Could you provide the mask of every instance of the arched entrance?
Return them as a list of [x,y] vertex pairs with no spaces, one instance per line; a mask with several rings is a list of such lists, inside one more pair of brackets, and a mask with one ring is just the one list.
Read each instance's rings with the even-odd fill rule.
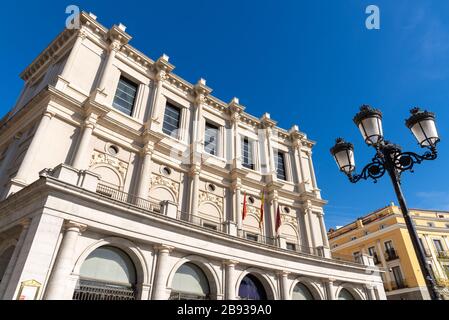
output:
[[187,262],[180,266],[174,275],[171,287],[172,289],[170,297],[170,300],[205,300],[210,298],[210,288],[208,280],[205,274],[198,266],[193,263]]
[[239,287],[239,298],[243,300],[267,300],[267,295],[263,285],[259,279],[255,276],[251,274],[247,274],[242,280]]
[[305,285],[301,283],[297,283],[294,288],[292,294],[292,300],[315,300],[314,297],[309,289]]
[[344,288],[339,292],[338,296],[338,300],[356,300],[352,293],[348,290]]
[[73,297],[74,300],[134,300],[136,295],[136,272],[135,267],[131,259],[126,253],[119,249],[111,246],[104,246],[98,248],[91,253],[82,264],[80,271],[80,276]]

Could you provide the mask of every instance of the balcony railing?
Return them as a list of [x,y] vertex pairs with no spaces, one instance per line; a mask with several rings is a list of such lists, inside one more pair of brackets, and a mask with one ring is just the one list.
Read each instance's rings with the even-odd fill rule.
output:
[[114,200],[130,204],[145,210],[156,212],[160,214],[161,208],[160,204],[132,195],[116,189],[102,184],[98,184],[97,189],[97,193]]
[[438,251],[438,258],[444,260],[449,259],[449,251]]
[[[150,212],[161,214],[163,209],[160,203],[158,203],[132,195],[103,184],[98,184],[96,191],[99,195],[109,198],[113,200],[125,203]],[[263,235],[258,234],[244,231],[236,236],[242,238],[270,246],[279,250],[285,250],[324,257],[324,252],[318,248],[314,248],[295,244],[293,248],[280,248],[279,244],[276,238],[263,236]],[[206,229],[213,230],[218,232],[227,233],[227,229],[224,221],[208,219],[200,216],[194,216],[178,210],[173,217],[186,223],[196,225]],[[339,260],[359,264],[363,264],[362,259],[356,259],[352,256],[344,257],[340,255],[332,254],[333,258]]]
[[362,258],[361,256],[347,255],[336,253],[332,253],[332,258],[336,260],[344,261],[353,263],[362,264],[363,264]]
[[392,289],[390,290],[396,290],[406,288],[408,288],[408,286],[405,280],[406,279],[400,279],[402,280],[392,281],[385,283],[386,290],[388,291],[388,287]]
[[385,251],[385,257],[387,261],[390,261],[395,260],[399,258],[395,250],[396,249],[390,248]]

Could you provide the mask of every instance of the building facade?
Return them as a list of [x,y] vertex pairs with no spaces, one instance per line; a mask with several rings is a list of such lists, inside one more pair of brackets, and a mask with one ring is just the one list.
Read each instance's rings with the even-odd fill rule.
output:
[[[385,295],[379,270],[368,255],[360,261],[341,261],[332,258],[326,232],[322,199],[316,182],[312,159],[313,142],[295,126],[287,131],[278,127],[267,113],[259,119],[247,114],[237,98],[226,104],[212,95],[203,78],[193,85],[173,73],[174,67],[165,54],[155,62],[128,44],[131,38],[122,23],[107,29],[99,23],[93,14],[82,12],[80,16],[80,29],[66,29],[20,74],[26,84],[15,106],[0,122],[0,299],[353,299],[384,299]],[[246,209],[246,218],[242,217],[243,203]],[[278,215],[281,225],[278,229],[275,222]]]
[[[374,263],[387,271],[382,274],[386,293],[388,299],[429,299],[430,297],[403,217],[400,208],[391,204],[337,230],[330,230],[329,237],[332,252],[337,259],[339,255],[358,257],[362,254],[368,254],[373,257]],[[443,298],[447,299],[449,283],[449,212],[415,209],[411,209],[410,214],[415,225],[422,245]]]

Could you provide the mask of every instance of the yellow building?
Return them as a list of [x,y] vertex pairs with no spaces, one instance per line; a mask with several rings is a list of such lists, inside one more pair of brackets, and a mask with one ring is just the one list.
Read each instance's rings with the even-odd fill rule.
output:
[[[380,209],[336,230],[330,229],[328,235],[333,257],[342,259],[349,257],[358,260],[362,253],[371,255],[376,265],[386,271],[382,275],[388,299],[430,299],[425,283],[407,228],[399,207],[392,204],[390,206]],[[411,209],[410,213],[414,222],[435,278],[443,294],[447,295],[449,284],[449,211],[436,211],[416,209]]]

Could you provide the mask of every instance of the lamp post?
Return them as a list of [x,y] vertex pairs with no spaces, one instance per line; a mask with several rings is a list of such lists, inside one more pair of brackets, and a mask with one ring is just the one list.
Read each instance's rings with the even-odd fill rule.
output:
[[428,149],[424,154],[420,155],[413,152],[402,152],[401,147],[384,139],[382,125],[382,113],[378,110],[364,104],[353,119],[360,131],[367,145],[375,148],[376,153],[371,162],[363,168],[360,174],[355,174],[354,146],[350,143],[346,142],[341,138],[337,139],[334,147],[330,150],[340,170],[348,176],[349,180],[353,183],[371,178],[375,182],[387,172],[390,177],[409,233],[431,298],[436,301],[441,299],[433,276],[415,227],[410,216],[401,187],[401,174],[405,171],[413,171],[415,164],[419,164],[425,160],[433,160],[437,158],[436,144],[440,141],[435,124],[435,117],[433,113],[414,108],[410,111],[411,115],[406,121],[406,125],[412,132],[421,147]]

